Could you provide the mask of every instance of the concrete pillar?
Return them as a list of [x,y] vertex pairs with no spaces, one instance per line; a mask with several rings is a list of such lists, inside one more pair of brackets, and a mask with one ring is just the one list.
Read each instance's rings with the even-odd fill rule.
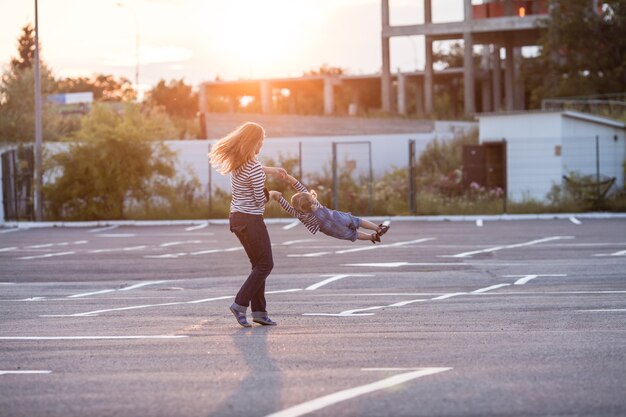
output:
[[494,111],[499,112],[502,108],[502,102],[501,79],[501,66],[500,49],[500,45],[495,44],[493,47],[492,71],[493,91],[493,105]]
[[389,27],[389,0],[381,0],[381,4],[382,32],[381,36],[382,48],[382,68],[381,91],[381,104],[383,112],[391,112],[391,80],[390,57],[390,40],[388,36],[386,36],[385,32]]
[[514,106],[515,110],[525,110],[525,96],[524,85],[522,82],[520,75],[521,74],[522,54],[521,48],[514,48],[513,53],[515,66],[514,64]]
[[473,52],[473,37],[471,32],[465,32],[464,35],[464,103],[465,115],[468,116],[475,114],[475,75],[472,50]]
[[415,85],[415,96],[416,114],[421,117],[425,116],[424,103],[424,99],[423,101],[424,94],[424,90],[423,81],[421,84],[419,80],[418,80]]
[[[469,27],[466,27],[464,34],[464,103],[465,115],[468,116],[475,114],[475,75],[473,59],[473,36]],[[464,0],[464,19],[467,24],[471,23],[473,17],[472,14],[472,0]]]
[[[425,58],[424,81],[423,94],[424,112],[427,116],[432,115],[434,108],[433,93],[434,87],[433,64],[433,52],[432,50],[433,42],[431,37],[425,35]],[[431,0],[424,0],[424,15],[425,23],[432,23],[432,13]]]
[[207,97],[206,86],[203,84],[201,84],[199,90],[198,96],[199,104],[198,102],[199,113],[205,113],[208,111],[207,106]]
[[271,112],[271,94],[270,83],[267,81],[260,81],[260,89],[261,109],[262,113],[266,114]]
[[512,16],[514,13],[514,9],[513,0],[504,0],[504,15],[507,16]]
[[511,39],[507,37],[506,42],[505,48],[506,52],[505,65],[505,95],[506,111],[513,111],[515,106],[514,105],[515,101],[514,96],[515,92],[514,85],[514,60],[513,45]]
[[482,101],[482,105],[481,112],[492,112],[492,103],[491,80],[491,62],[490,49],[488,45],[483,45],[482,49],[481,66],[481,70],[485,73],[486,77],[485,79],[481,80],[482,92],[481,90]]
[[401,73],[398,69],[397,76],[397,110],[400,115],[407,115],[406,96],[406,75]]
[[334,111],[334,83],[331,77],[324,77],[324,83],[323,87],[324,97],[324,115],[332,115]]

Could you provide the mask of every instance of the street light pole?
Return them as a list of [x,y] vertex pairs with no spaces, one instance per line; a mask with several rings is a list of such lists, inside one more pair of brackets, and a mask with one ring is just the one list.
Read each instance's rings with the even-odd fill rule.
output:
[[34,199],[35,221],[42,221],[43,217],[42,190],[42,181],[43,177],[42,172],[42,116],[40,68],[39,46],[38,23],[38,2],[35,0],[35,44],[34,65],[35,123],[34,175]]
[[135,21],[135,26],[136,32],[135,41],[136,45],[135,50],[135,90],[139,96],[139,58],[140,40],[139,21],[138,16],[135,10],[130,6],[119,1],[116,5],[119,7],[124,7],[128,8],[131,12]]

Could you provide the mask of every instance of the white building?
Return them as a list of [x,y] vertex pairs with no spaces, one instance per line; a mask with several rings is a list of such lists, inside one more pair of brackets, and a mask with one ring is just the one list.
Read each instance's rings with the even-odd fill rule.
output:
[[626,123],[615,120],[573,111],[524,111],[526,112],[490,113],[478,115],[479,123],[479,139],[481,144],[506,140],[506,173],[508,196],[513,202],[531,198],[543,201],[553,185],[562,185],[563,177],[573,173],[595,176],[598,172],[602,178],[615,177],[614,190],[624,186],[624,171],[623,164],[626,159]]

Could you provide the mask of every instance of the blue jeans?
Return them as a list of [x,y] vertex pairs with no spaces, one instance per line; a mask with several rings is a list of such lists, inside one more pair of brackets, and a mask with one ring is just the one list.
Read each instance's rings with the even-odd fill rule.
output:
[[235,299],[235,303],[243,307],[247,307],[251,304],[252,312],[266,312],[265,287],[265,282],[273,268],[273,260],[271,243],[267,229],[262,216],[233,212],[229,218],[231,232],[235,233],[245,250],[251,263],[252,269],[248,277],[237,294]]

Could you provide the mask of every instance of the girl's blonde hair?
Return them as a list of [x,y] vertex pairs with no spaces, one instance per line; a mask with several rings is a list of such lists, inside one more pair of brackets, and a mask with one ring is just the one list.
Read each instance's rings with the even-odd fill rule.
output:
[[304,213],[311,213],[317,205],[317,195],[316,191],[312,190],[309,192],[300,192],[293,195],[291,201],[292,206],[297,210]]
[[262,126],[253,122],[246,122],[224,137],[219,140],[213,147],[209,155],[210,163],[215,166],[218,172],[225,175],[235,170],[247,162],[255,158],[259,145],[265,137],[265,132]]

